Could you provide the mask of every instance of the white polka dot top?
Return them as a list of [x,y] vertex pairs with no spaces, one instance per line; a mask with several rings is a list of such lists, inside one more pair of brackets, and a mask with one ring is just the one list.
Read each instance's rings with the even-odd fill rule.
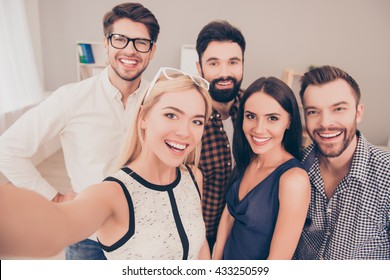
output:
[[105,181],[114,181],[121,185],[128,203],[130,216],[130,223],[128,231],[123,237],[111,246],[106,246],[100,243],[108,259],[164,260],[197,259],[200,250],[205,240],[205,225],[202,217],[200,196],[197,184],[189,168],[183,166],[177,169],[177,177],[173,183],[163,186],[149,183],[129,168],[123,168],[110,177],[106,178]]

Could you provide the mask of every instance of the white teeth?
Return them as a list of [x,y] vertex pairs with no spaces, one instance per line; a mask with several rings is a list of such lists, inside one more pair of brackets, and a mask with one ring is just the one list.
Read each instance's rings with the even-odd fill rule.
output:
[[135,65],[136,63],[137,62],[133,60],[121,59],[120,61],[125,64],[131,65]]
[[342,132],[336,132],[338,133],[324,134],[319,134],[321,137],[326,138],[332,138],[340,135]]
[[218,84],[222,86],[225,86],[230,85],[230,81],[226,81],[228,82],[219,82]]
[[269,141],[271,138],[272,137],[264,138],[259,138],[252,136],[253,140],[256,142],[261,143]]
[[172,147],[179,150],[183,150],[187,147],[186,146],[185,144],[181,144],[170,141],[165,141],[166,143],[167,144]]

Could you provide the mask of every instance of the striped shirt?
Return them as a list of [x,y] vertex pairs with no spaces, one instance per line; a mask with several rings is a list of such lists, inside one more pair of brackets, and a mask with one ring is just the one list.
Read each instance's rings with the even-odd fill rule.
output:
[[[231,146],[229,142],[228,137],[224,129],[220,113],[214,109],[208,122],[206,123],[202,140],[202,149],[199,167],[202,171],[203,175],[203,186],[202,209],[206,227],[206,234],[208,238],[212,238],[216,237],[219,221],[225,205],[225,195],[228,187],[230,175],[232,170]],[[234,125],[236,118],[242,92],[240,91],[230,111],[230,115]]]
[[294,258],[299,259],[390,259],[390,153],[382,150],[368,143],[361,133],[357,130],[358,142],[349,173],[340,182],[330,199],[325,196],[324,183],[320,174],[319,164],[314,144],[310,145],[305,151],[304,160],[312,186],[311,199],[308,215]]

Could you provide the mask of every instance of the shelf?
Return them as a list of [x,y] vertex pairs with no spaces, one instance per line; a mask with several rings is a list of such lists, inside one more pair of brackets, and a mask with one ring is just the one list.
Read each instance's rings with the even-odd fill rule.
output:
[[[107,66],[106,56],[105,49],[103,43],[87,41],[78,41],[76,44],[76,54],[77,64],[76,62],[77,70],[77,80],[80,81],[88,78],[98,74]],[[95,63],[86,63],[80,62],[80,53],[79,44],[89,44],[91,47],[92,55]]]
[[80,63],[79,66],[82,67],[92,67],[90,68],[96,67],[100,67],[104,68],[108,65],[104,64],[98,64],[94,63],[92,64],[84,63]]

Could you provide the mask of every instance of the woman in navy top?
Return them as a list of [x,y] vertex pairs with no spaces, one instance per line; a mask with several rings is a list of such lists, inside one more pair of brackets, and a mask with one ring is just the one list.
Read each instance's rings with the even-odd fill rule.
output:
[[302,128],[297,101],[293,92],[286,84],[274,77],[258,79],[250,85],[242,98],[234,133],[233,150],[236,165],[232,175],[231,184],[226,196],[227,205],[224,210],[220,223],[213,258],[218,259],[291,259],[297,246],[306,217],[310,199],[310,183],[307,174],[299,160],[302,141]]

